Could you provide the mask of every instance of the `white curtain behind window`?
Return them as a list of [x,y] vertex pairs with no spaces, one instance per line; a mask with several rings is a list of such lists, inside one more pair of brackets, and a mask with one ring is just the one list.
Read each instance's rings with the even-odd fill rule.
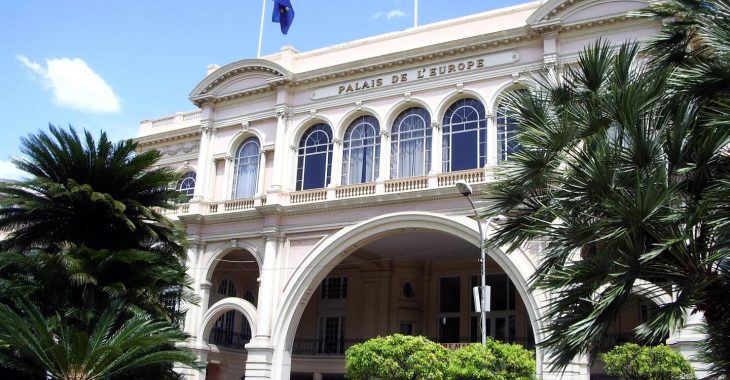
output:
[[257,190],[260,147],[256,138],[250,138],[242,143],[237,152],[235,160],[234,171],[233,198],[246,198],[254,196]]

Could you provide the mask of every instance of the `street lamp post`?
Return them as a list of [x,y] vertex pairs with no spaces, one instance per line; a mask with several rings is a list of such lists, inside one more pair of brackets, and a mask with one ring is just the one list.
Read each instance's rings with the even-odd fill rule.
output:
[[[490,290],[486,285],[486,262],[485,241],[485,237],[482,225],[475,205],[471,197],[473,193],[471,186],[467,183],[459,180],[455,185],[457,189],[469,202],[475,215],[479,230],[480,236],[480,282],[479,301],[478,305],[480,314],[481,340],[482,345],[486,345],[486,314],[490,309],[491,304]],[[488,225],[494,218],[490,218],[487,222]]]

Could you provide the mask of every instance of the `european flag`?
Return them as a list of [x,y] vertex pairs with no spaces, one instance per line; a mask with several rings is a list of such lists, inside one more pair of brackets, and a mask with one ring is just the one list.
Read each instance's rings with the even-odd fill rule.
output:
[[275,22],[280,23],[282,33],[286,35],[293,20],[295,15],[293,8],[291,4],[290,0],[274,0],[275,3],[272,17],[272,21]]

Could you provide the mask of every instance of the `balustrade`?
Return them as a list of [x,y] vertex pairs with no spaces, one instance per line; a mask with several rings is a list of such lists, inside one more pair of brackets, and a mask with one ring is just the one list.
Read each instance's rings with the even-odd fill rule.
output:
[[[360,184],[339,186],[331,188],[309,190],[295,192],[288,194],[288,204],[305,204],[333,200],[372,196],[393,193],[431,189],[436,188],[452,187],[456,182],[461,181],[474,184],[487,182],[491,179],[488,172],[484,169],[469,170],[447,173],[441,173],[434,176],[421,176],[390,180],[377,184],[373,182]],[[200,210],[208,214],[212,214],[250,210],[267,204],[266,196],[261,197],[238,199],[206,203],[192,211]],[[186,214],[190,212],[190,204],[179,204],[175,209],[158,209],[163,215],[171,215]]]

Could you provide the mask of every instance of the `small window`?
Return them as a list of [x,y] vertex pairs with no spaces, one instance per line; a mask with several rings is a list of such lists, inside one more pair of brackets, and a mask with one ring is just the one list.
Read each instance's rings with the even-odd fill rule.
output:
[[333,277],[331,278],[327,278],[322,281],[320,293],[321,293],[321,299],[345,299],[347,292],[347,277]]
[[188,171],[190,172],[185,173],[182,177],[178,182],[177,187],[177,191],[186,196],[188,200],[193,197],[196,181],[196,173],[192,171]]
[[414,289],[411,283],[405,283],[403,286],[403,293],[404,297],[408,298],[412,298],[414,295]]

